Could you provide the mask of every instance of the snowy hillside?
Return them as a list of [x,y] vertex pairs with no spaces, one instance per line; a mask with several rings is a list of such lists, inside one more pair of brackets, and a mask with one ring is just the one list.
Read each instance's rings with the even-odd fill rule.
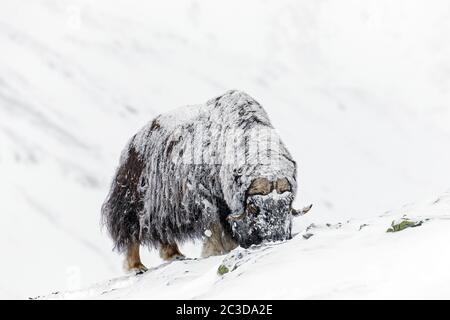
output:
[[[0,6],[0,247],[3,257],[0,264],[0,298],[27,298],[58,290],[71,291],[123,275],[121,267],[122,258],[111,251],[112,243],[100,229],[100,207],[105,197],[122,148],[130,136],[157,114],[181,105],[201,103],[232,88],[247,91],[266,108],[278,132],[300,166],[298,206],[314,203],[310,223],[355,221],[335,231],[320,227],[316,236],[305,242],[300,236],[285,244],[250,254],[250,260],[259,259],[260,270],[245,277],[250,284],[261,276],[284,274],[301,263],[303,250],[312,258],[322,259],[329,269],[333,264],[325,253],[341,248],[342,257],[334,255],[332,261],[349,256],[352,249],[375,253],[393,244],[386,239],[396,234],[354,232],[358,224],[385,211],[444,192],[450,188],[450,105],[450,5],[447,0],[286,1],[132,1],[44,0],[26,1],[2,0]],[[223,281],[216,277],[215,271],[223,256],[200,261],[178,262],[130,281],[146,290],[156,281],[162,295],[176,291],[161,289],[166,281],[185,283],[190,276],[177,273],[184,264],[191,270],[198,298],[208,291],[218,298],[221,286],[232,286],[236,272],[226,275]],[[423,236],[444,237],[444,222],[431,222],[397,236],[417,244]],[[161,263],[154,251],[144,256],[144,263],[154,267]],[[198,255],[199,247],[188,243],[183,250],[190,257]],[[313,277],[329,277],[338,273],[316,268]],[[384,230],[388,221],[375,219],[376,230]],[[127,280],[115,283],[126,288],[113,294],[126,296]],[[383,239],[378,250],[370,246],[378,239]],[[300,231],[306,222],[298,219],[295,227]],[[294,275],[307,282],[308,276],[298,272]],[[366,243],[353,241],[364,234]],[[398,269],[400,262],[393,260],[391,265]],[[310,293],[324,294],[324,288]],[[252,268],[247,262],[241,269]],[[169,278],[154,279],[158,274]],[[291,253],[297,247],[298,256]]]
[[[444,247],[450,240],[450,193],[420,205],[405,207],[396,212],[390,212],[372,219],[356,219],[334,224],[315,224],[306,219],[297,225],[298,233],[294,239],[284,243],[269,244],[247,249],[237,248],[228,255],[195,260],[177,261],[160,265],[150,270],[144,275],[122,277],[110,280],[80,291],[56,293],[42,298],[49,299],[256,299],[444,299],[450,297],[450,276],[448,272],[450,265],[450,251]],[[393,222],[409,221],[418,225],[393,232],[387,232]]]

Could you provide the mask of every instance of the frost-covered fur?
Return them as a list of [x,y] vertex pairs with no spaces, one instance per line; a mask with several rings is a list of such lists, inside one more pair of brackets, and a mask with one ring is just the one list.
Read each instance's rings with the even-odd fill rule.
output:
[[[124,251],[131,243],[138,243],[156,247],[162,244],[171,244],[201,237],[219,223],[225,234],[239,241],[238,235],[233,234],[234,227],[226,220],[228,215],[241,213],[245,210],[247,191],[252,181],[260,177],[265,177],[271,181],[281,178],[287,178],[291,187],[292,199],[296,192],[296,166],[289,153],[279,139],[272,126],[265,111],[260,104],[244,92],[230,91],[201,105],[183,107],[157,117],[132,137],[122,153],[119,165],[108,196],[102,208],[102,216],[117,250]],[[282,222],[290,227],[289,221]]]

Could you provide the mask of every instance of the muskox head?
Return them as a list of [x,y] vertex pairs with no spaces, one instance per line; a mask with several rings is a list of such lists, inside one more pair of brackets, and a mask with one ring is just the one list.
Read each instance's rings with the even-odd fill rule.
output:
[[292,210],[292,203],[294,199],[294,195],[292,191],[292,187],[287,178],[281,178],[274,181],[271,181],[266,178],[258,178],[253,180],[245,195],[244,212],[235,215],[231,215],[227,218],[231,223],[234,234],[241,246],[245,248],[254,244],[258,244],[264,241],[274,241],[291,239],[292,215],[297,212]]

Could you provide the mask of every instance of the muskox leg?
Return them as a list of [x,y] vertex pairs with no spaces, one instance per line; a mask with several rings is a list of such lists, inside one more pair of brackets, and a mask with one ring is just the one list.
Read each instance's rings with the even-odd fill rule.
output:
[[160,257],[164,260],[169,261],[178,259],[182,259],[185,257],[180,251],[176,243],[172,244],[168,244],[160,243],[160,247],[159,251]]
[[142,263],[140,259],[139,248],[140,250],[140,244],[138,243],[131,243],[127,248],[126,254],[126,258],[124,264],[125,269],[128,271],[133,271],[137,273],[142,273],[147,271],[148,270]]
[[210,234],[205,239],[203,243],[202,251],[201,255],[205,258],[210,256],[221,255],[229,252],[234,249],[238,246],[237,242],[227,233],[219,223],[213,225],[209,228]]

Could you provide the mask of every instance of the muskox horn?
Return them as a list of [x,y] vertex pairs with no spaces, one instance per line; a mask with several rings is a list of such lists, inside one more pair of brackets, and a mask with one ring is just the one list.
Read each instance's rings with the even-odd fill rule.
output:
[[287,191],[291,191],[291,186],[287,178],[281,178],[283,179],[278,179],[275,184],[277,192],[278,193],[283,193]]
[[244,212],[243,212],[239,214],[231,214],[227,216],[227,220],[232,221],[238,221],[243,220],[246,216],[247,214],[245,210]]
[[291,212],[293,216],[300,216],[304,215],[309,212],[313,205],[312,204],[308,206],[307,206],[300,210],[296,210],[292,208]]
[[258,178],[254,180],[253,180],[248,190],[247,191],[247,195],[251,196],[254,195],[266,195],[270,193],[273,189],[273,184],[266,178]]

